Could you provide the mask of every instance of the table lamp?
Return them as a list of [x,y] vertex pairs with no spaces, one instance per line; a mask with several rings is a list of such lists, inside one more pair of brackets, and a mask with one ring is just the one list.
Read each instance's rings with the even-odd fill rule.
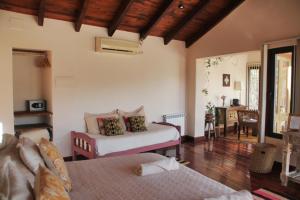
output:
[[241,81],[235,81],[234,84],[234,90],[239,91],[240,92],[239,95],[239,100],[241,101]]

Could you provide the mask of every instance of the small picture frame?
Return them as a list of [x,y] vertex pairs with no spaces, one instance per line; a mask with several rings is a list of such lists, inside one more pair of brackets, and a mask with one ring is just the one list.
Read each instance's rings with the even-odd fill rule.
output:
[[223,84],[223,87],[230,87],[230,74],[223,74],[223,82],[222,80]]

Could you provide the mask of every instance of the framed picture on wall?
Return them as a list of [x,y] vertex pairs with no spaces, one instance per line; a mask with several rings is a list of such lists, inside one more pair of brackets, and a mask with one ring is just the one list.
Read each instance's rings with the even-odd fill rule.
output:
[[223,87],[230,87],[230,74],[223,74],[223,82],[222,80],[223,84]]

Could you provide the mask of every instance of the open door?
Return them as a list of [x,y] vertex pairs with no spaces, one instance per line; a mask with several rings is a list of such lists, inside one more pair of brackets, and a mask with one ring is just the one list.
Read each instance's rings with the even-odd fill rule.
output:
[[295,46],[288,46],[290,47],[285,47],[273,49],[269,49],[268,54],[268,62],[267,91],[266,120],[266,135],[277,138],[282,138],[281,131],[286,129],[289,114],[293,112],[294,108],[294,91],[295,69]]

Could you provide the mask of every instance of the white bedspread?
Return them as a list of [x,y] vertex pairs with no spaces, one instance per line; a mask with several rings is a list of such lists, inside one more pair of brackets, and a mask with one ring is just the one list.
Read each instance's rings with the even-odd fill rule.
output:
[[127,132],[123,135],[113,136],[108,136],[88,134],[88,136],[96,139],[97,150],[97,154],[100,156],[115,152],[123,151],[135,148],[162,143],[172,141],[178,140],[179,136],[179,133],[175,127],[168,126],[156,124],[149,124],[148,128],[147,126],[148,131],[144,132],[137,132],[133,133],[131,132]]
[[145,176],[138,176],[134,173],[134,169],[143,163],[148,163],[166,158],[160,155],[149,153],[144,153],[142,154],[138,154],[126,156],[103,158],[82,161],[66,162],[72,182],[73,188],[70,194],[71,200],[202,200],[206,198],[218,197],[224,194],[228,194],[234,192],[234,190],[203,175],[191,169],[181,165],[178,170],[167,171],[163,173],[156,174]]

